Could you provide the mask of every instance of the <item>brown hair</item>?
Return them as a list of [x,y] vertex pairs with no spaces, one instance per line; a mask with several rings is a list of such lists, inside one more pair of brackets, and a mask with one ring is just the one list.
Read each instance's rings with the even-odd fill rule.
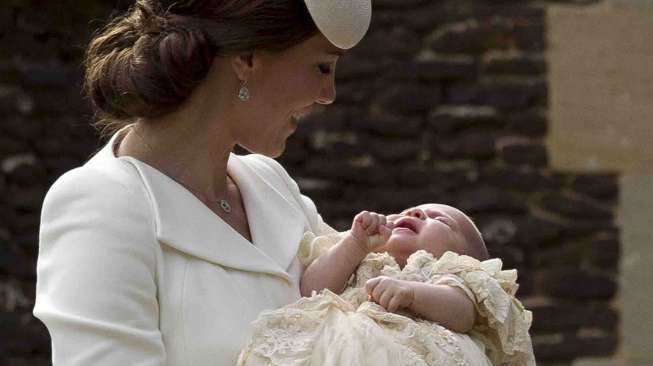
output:
[[91,99],[99,119],[95,127],[111,132],[136,118],[158,116],[171,112],[189,97],[194,88],[206,77],[215,56],[227,56],[257,50],[276,52],[284,50],[295,45],[317,33],[317,29],[309,14],[305,4],[302,0],[139,0],[124,14],[114,19],[96,35],[87,49],[85,63],[86,76],[84,90]]

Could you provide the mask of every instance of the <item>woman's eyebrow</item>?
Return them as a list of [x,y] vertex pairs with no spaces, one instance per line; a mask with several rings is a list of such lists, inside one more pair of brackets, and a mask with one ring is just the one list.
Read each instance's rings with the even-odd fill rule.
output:
[[344,50],[336,49],[338,50],[334,50],[326,51],[326,54],[329,55],[337,56],[339,57],[344,56],[345,52]]

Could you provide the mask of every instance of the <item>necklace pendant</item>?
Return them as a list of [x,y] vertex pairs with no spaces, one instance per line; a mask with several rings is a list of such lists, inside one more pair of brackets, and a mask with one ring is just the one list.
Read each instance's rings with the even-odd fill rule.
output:
[[232,210],[230,204],[225,200],[223,199],[219,201],[220,206],[223,211],[227,213],[230,213],[231,211]]

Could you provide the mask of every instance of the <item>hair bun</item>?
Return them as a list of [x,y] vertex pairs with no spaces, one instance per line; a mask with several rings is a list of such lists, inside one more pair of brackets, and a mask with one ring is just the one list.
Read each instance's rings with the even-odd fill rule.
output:
[[202,30],[193,26],[187,17],[173,15],[163,16],[140,1],[127,16],[118,19],[107,27],[104,32],[93,41],[87,54],[87,65],[86,88],[96,107],[109,119],[132,119],[142,117],[155,117],[169,112],[186,100],[195,88],[207,75],[212,63],[214,55],[213,48]]

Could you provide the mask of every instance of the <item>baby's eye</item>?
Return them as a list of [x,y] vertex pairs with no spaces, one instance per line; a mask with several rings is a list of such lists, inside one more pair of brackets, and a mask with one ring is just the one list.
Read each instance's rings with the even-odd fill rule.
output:
[[436,216],[434,219],[439,221],[450,227],[454,227],[455,225],[454,221],[448,217],[444,216]]

